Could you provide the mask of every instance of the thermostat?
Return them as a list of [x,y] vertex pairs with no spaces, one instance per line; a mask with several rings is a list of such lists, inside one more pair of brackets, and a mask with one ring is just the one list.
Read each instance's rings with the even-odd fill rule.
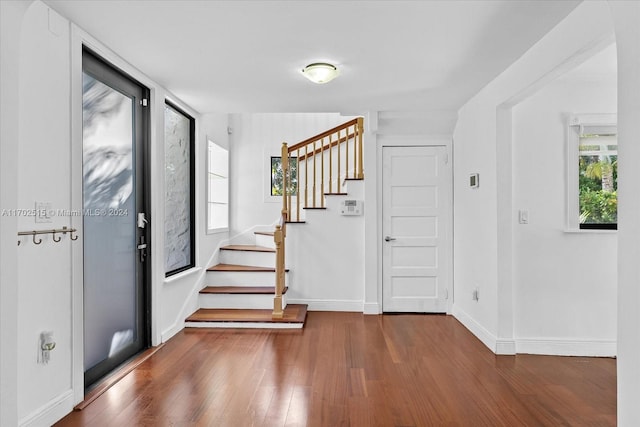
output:
[[362,215],[362,210],[363,202],[359,200],[343,200],[341,207],[341,214],[347,216]]

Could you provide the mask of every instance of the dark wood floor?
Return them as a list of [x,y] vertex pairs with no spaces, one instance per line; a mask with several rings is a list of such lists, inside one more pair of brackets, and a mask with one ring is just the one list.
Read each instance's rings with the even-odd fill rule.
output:
[[436,315],[399,315],[369,316],[353,313],[310,312],[305,330],[183,330],[149,359],[82,411],[71,413],[58,426],[416,426],[614,426],[616,422],[616,364],[615,359],[518,355],[514,356],[495,356],[452,317]]

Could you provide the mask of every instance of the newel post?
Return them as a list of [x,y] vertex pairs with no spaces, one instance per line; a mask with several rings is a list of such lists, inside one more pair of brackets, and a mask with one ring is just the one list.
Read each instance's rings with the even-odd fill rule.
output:
[[272,315],[273,318],[283,318],[282,290],[283,290],[282,282],[284,278],[284,242],[282,226],[278,224],[274,233],[274,241],[276,248],[276,259],[275,288],[274,307]]

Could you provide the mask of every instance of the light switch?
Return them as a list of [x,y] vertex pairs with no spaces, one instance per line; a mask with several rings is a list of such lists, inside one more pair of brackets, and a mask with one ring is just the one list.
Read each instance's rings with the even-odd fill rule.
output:
[[529,220],[529,214],[528,210],[520,210],[519,213],[519,223],[522,224],[528,224]]

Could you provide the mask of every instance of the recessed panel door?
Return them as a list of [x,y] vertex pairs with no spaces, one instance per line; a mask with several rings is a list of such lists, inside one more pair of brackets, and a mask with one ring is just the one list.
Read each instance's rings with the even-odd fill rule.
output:
[[448,193],[449,168],[446,153],[446,147],[414,146],[410,147],[383,147],[383,312],[446,312],[448,276],[448,238],[447,232],[450,208]]

